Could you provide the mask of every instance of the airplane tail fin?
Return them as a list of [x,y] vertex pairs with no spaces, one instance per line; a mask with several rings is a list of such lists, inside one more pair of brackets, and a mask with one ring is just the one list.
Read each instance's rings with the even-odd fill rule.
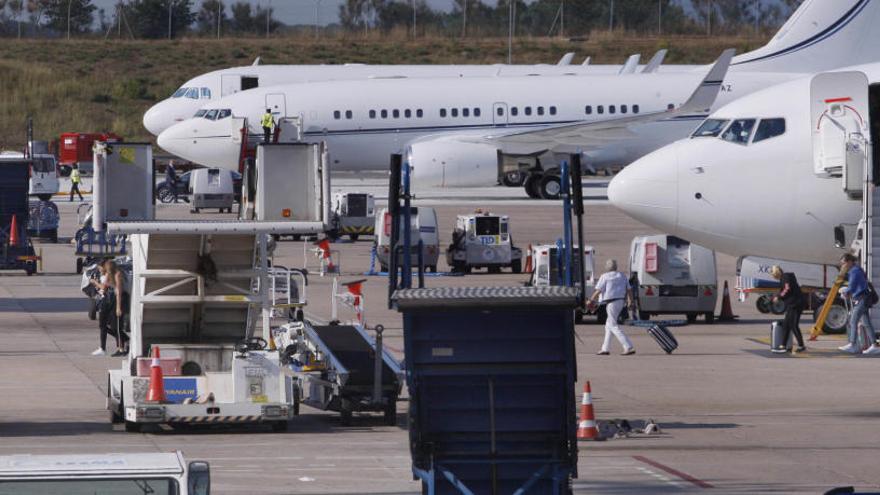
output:
[[880,57],[876,52],[876,47],[880,45],[880,29],[875,28],[880,20],[880,0],[805,0],[771,40],[763,47],[735,58],[732,66],[741,70],[775,72],[795,72],[812,73],[878,61]]

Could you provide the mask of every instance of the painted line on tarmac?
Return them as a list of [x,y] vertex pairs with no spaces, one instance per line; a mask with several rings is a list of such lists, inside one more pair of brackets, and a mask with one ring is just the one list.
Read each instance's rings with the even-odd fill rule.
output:
[[698,479],[688,474],[665,465],[640,455],[636,455],[631,457],[640,462],[647,464],[663,471],[671,475],[679,478],[701,488],[715,488],[712,484]]
[[641,472],[645,474],[655,478],[677,488],[683,488],[681,482],[672,479],[668,477],[655,472],[653,470],[640,466],[636,468]]

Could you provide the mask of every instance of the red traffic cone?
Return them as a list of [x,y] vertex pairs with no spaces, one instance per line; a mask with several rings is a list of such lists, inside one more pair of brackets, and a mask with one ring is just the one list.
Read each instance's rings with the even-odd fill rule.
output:
[[15,247],[17,247],[19,243],[19,231],[17,223],[17,217],[13,213],[12,219],[10,224],[9,245]]
[[532,251],[533,253],[533,248],[531,244],[529,244],[528,247],[527,255],[525,263],[524,273],[533,273],[533,258]]
[[330,243],[329,239],[325,238],[315,243],[321,251],[322,263],[326,263],[326,273],[336,273],[336,268],[332,260],[331,254]]
[[164,381],[163,374],[160,362],[160,353],[159,348],[156,346],[152,348],[152,359],[149,386],[146,397],[146,402],[154,402],[161,403],[166,402],[166,397],[164,387]]
[[577,432],[577,438],[580,440],[601,440],[595,419],[592,401],[590,381],[587,381],[584,386],[584,391],[582,401],[580,419]]
[[733,321],[738,318],[732,311],[728,283],[725,279],[724,283],[722,303],[721,313],[718,319],[720,321]]

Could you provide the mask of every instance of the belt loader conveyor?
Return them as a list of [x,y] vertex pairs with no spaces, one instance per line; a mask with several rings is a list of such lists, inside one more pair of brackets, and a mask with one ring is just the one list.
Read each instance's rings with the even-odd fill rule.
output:
[[[381,338],[373,338],[359,325],[313,325],[307,322],[293,322],[276,330],[276,339],[282,352],[282,360],[298,379],[298,388],[304,395],[302,402],[315,408],[340,412],[343,424],[350,424],[353,412],[372,411],[383,412],[386,425],[396,425],[396,403],[401,391],[404,375],[400,365],[387,349],[382,347]],[[377,346],[381,351],[381,361],[377,362]],[[381,325],[376,331],[381,336]]]

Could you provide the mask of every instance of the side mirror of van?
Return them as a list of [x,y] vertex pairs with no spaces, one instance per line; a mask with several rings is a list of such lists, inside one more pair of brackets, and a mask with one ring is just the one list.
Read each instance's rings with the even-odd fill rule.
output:
[[188,464],[188,477],[187,482],[189,495],[210,495],[210,468],[208,463],[203,461],[193,461]]

